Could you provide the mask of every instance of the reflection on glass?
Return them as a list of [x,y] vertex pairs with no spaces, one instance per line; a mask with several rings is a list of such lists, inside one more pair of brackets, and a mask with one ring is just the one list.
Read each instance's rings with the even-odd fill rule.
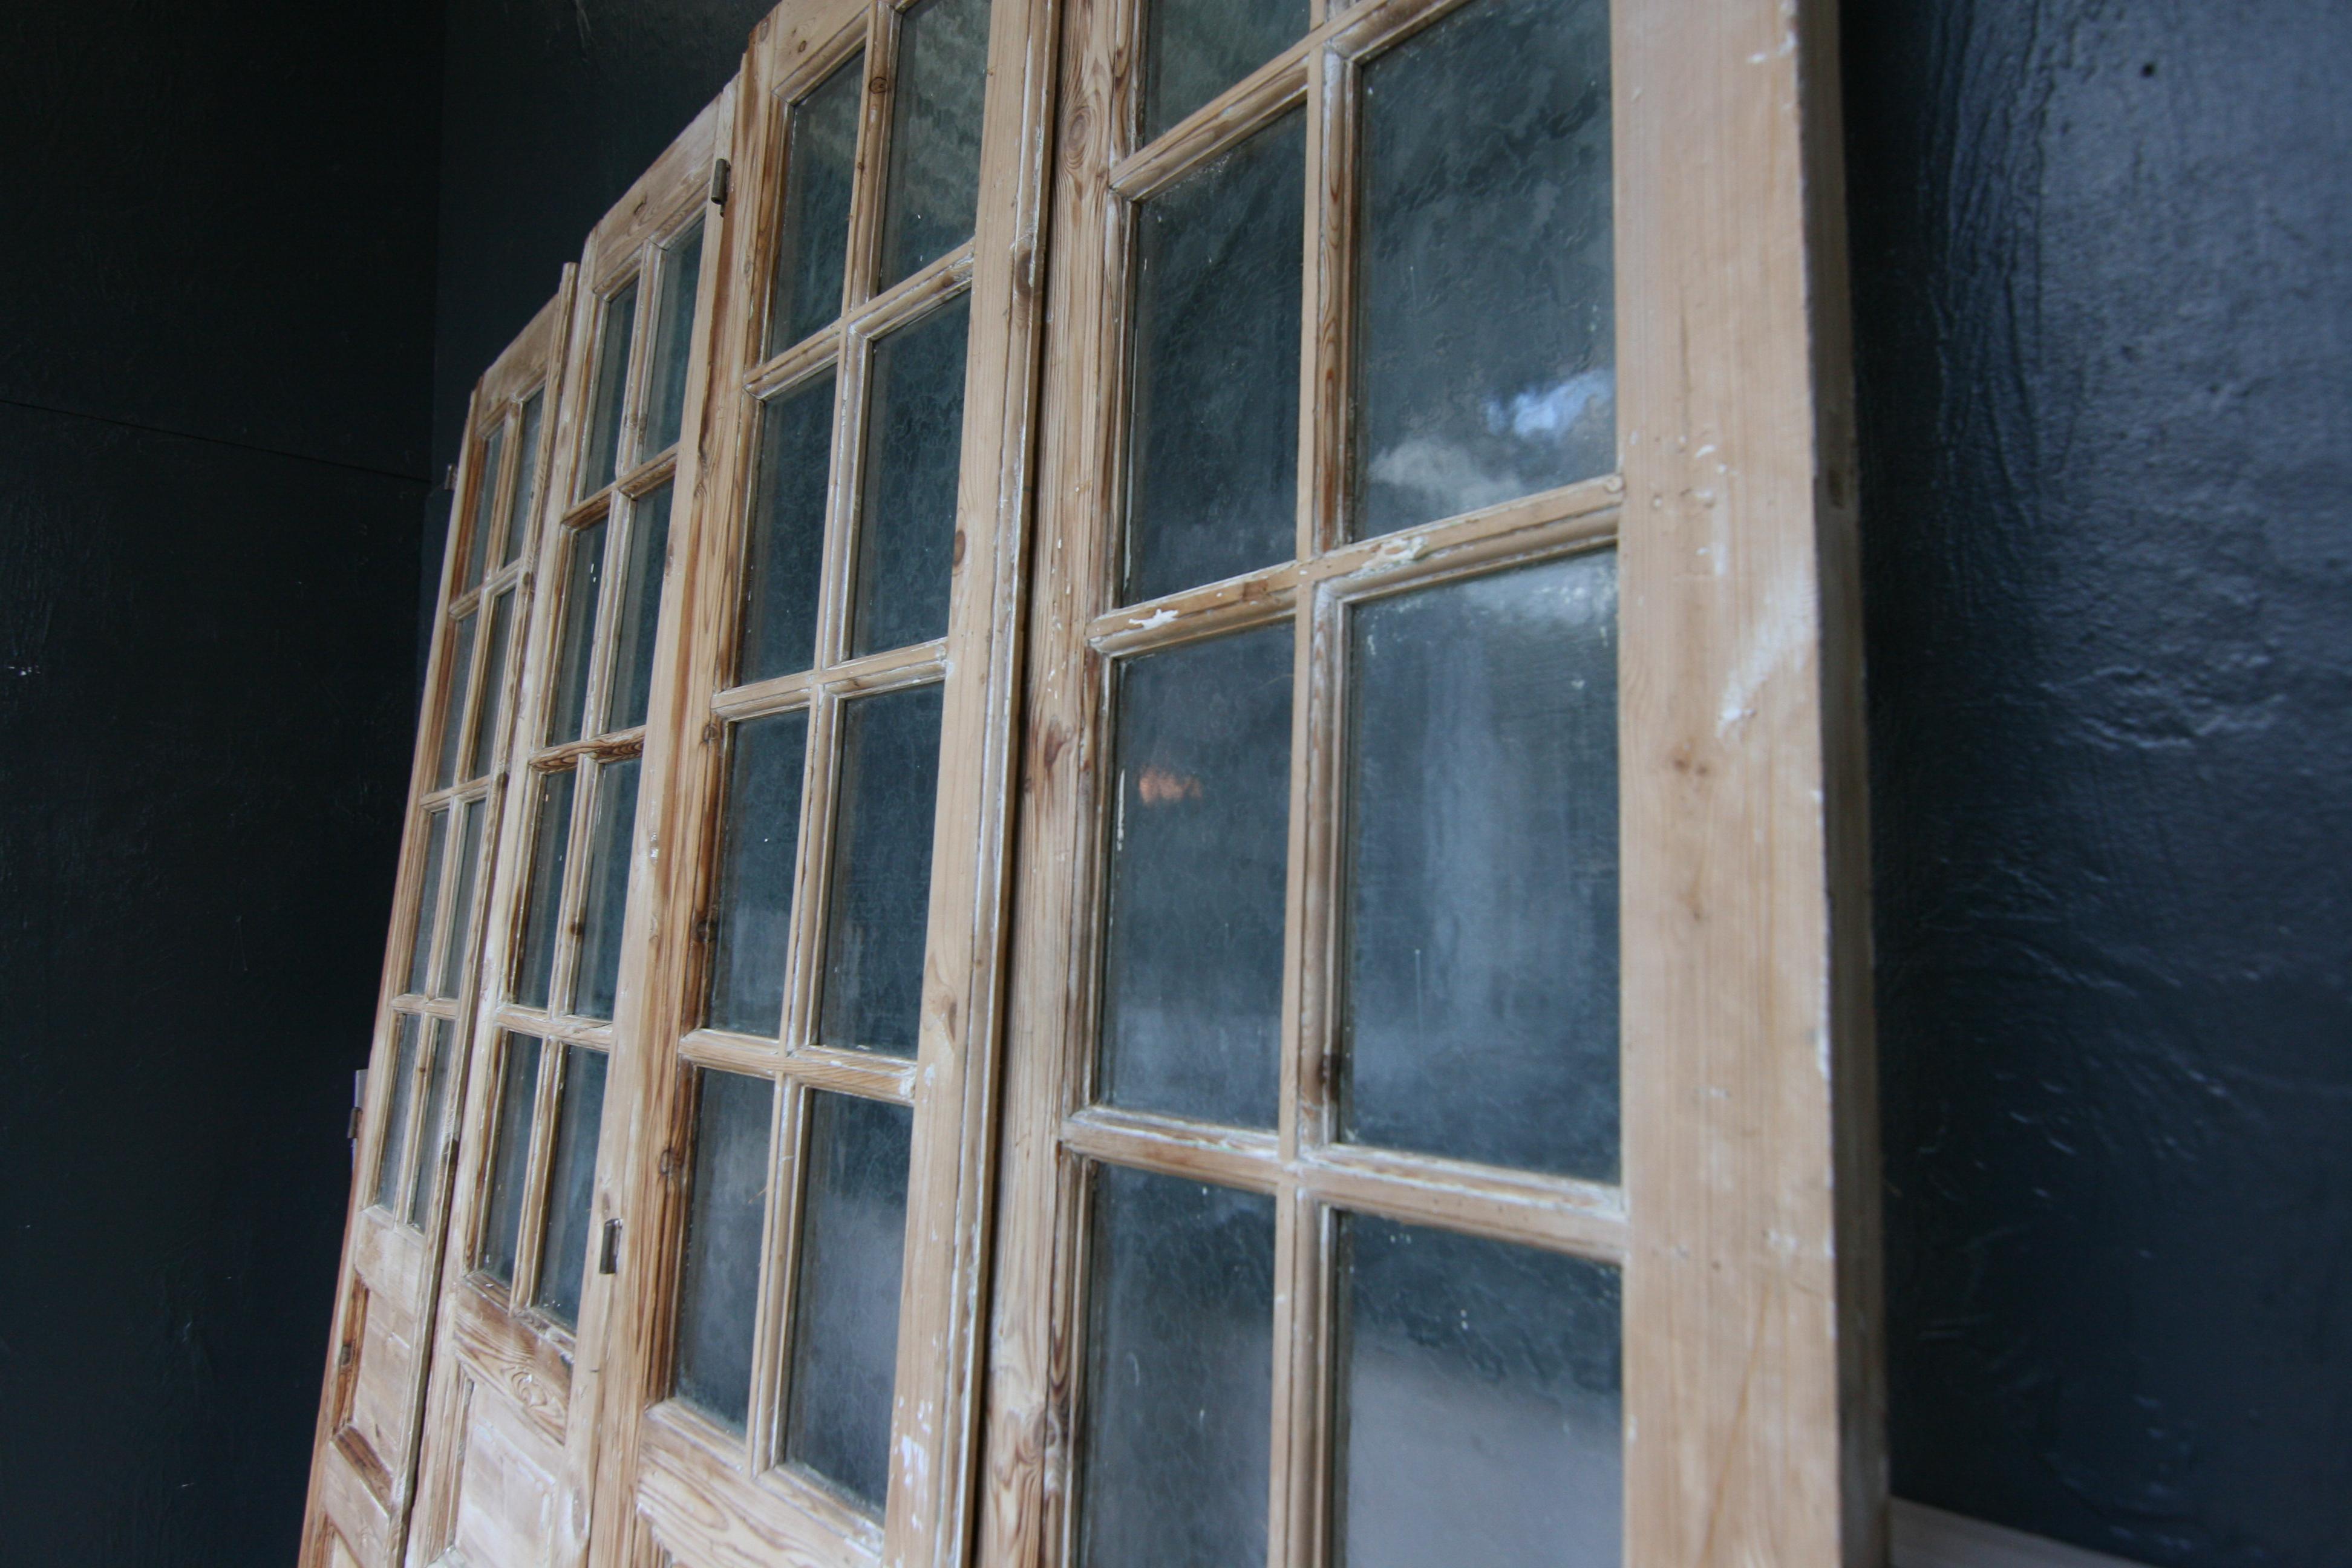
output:
[[539,452],[543,410],[542,393],[535,392],[522,404],[517,457],[519,467],[509,511],[502,554],[502,563],[510,563],[519,559],[532,530],[539,479]]
[[502,1283],[512,1284],[519,1243],[519,1226],[528,1180],[529,1148],[534,1116],[541,1040],[527,1035],[506,1036],[478,1268]]
[[1273,1199],[1108,1165],[1097,1169],[1095,1186],[1079,1529],[1086,1568],[1162,1568],[1168,1564],[1256,1564],[1266,1557],[1275,1217]]
[[1116,745],[1118,797],[1110,867],[1102,1026],[1104,1099],[1118,1106],[1270,1128],[1276,1113],[1288,806],[1293,631],[1287,624],[1122,662],[1118,682]]
[[546,1007],[550,997],[557,927],[567,859],[576,772],[569,770],[545,774],[541,782],[524,918],[517,951],[514,999],[526,1006]]
[[1305,116],[1295,111],[1139,206],[1136,217],[1134,381],[1130,414],[1125,603],[1150,598],[1290,559],[1295,552]]
[[506,687],[505,671],[515,594],[511,588],[499,593],[492,602],[489,625],[489,638],[475,702],[474,728],[465,776],[469,780],[481,777],[489,771],[496,750],[498,723]]
[[1364,538],[1601,474],[1616,467],[1609,45],[1606,0],[1476,0],[1370,63],[1362,78],[1360,262],[1357,295],[1354,532]]
[[638,289],[634,279],[604,304],[600,332],[588,442],[582,474],[582,495],[588,495],[614,479]]
[[830,322],[842,308],[856,138],[863,100],[864,58],[861,52],[838,68],[790,110],[786,168],[770,305],[767,352],[774,355]]
[[1153,140],[1304,36],[1308,25],[1307,0],[1148,0],[1145,8],[1145,139]]
[[955,532],[970,301],[967,294],[924,319],[882,339],[874,348],[853,616],[853,652],[859,655],[895,648],[946,635]]
[[685,401],[703,245],[703,225],[698,219],[665,247],[654,330],[652,366],[646,390],[647,403],[639,447],[640,461],[662,453],[678,441]]
[[566,1046],[548,1184],[546,1226],[540,1262],[540,1284],[534,1305],[564,1327],[577,1327],[591,1227],[593,1179],[608,1061],[604,1052],[579,1046]]
[[749,529],[736,680],[743,683],[809,668],[814,659],[835,379],[830,370],[766,402],[760,417],[761,442]]
[[918,1044],[943,691],[935,684],[850,701],[842,710],[843,745],[819,1037],[826,1045],[912,1056]]
[[739,1434],[744,1430],[748,1413],[755,1319],[762,1254],[773,1091],[768,1080],[704,1070],[697,1115],[693,1181],[684,1247],[675,1358],[676,1395]]
[[990,9],[987,0],[926,0],[905,14],[900,33],[882,242],[880,285],[887,288],[961,245],[974,234]]
[[478,450],[478,463],[465,569],[458,586],[461,591],[471,588],[481,580],[490,533],[497,518],[497,500],[504,433],[503,426],[494,426]]
[[445,858],[449,814],[445,808],[428,814],[426,851],[417,909],[406,989],[411,994],[425,994],[432,973],[437,927],[439,894]]
[[428,1062],[423,1117],[405,1209],[405,1221],[411,1228],[423,1229],[437,1192],[441,1151],[445,1140],[453,1032],[447,1021],[436,1018],[427,1022]]
[[878,1512],[886,1497],[913,1114],[907,1107],[817,1091],[809,1098],[807,1182],[800,1242],[784,1457],[836,1484]]
[[1620,1277],[1614,1268],[1579,1258],[1351,1215],[1342,1218],[1340,1373],[1339,1560],[1349,1568],[1422,1568],[1435,1563],[1479,1563],[1482,1568],[1619,1568],[1622,1562]]
[[483,801],[474,799],[461,805],[456,870],[449,917],[449,940],[444,944],[433,994],[443,999],[454,999],[458,994],[470,950],[474,894],[482,832]]
[[639,788],[640,757],[632,757],[598,768],[595,811],[588,850],[587,883],[582,912],[581,951],[574,983],[573,1012],[582,1016],[609,1021],[614,1016],[629,872],[631,844]]
[[606,705],[605,732],[634,728],[646,721],[673,498],[673,484],[667,481],[634,503],[627,563],[617,612],[616,644]]
[[467,704],[477,617],[470,612],[454,620],[436,775],[436,788],[446,788],[457,782],[457,768]]
[[1618,959],[1615,560],[1605,550],[1380,600],[1353,611],[1350,629],[1349,784],[1346,1134],[1359,1141],[1612,1182],[1617,1176]]
[[392,1210],[398,1201],[405,1156],[416,1069],[420,1018],[415,1015],[399,1014],[389,1090],[391,1098],[379,1152],[379,1160],[373,1205]]
[[781,1032],[807,730],[806,713],[793,711],[744,722],[733,728],[712,916],[711,984],[707,1021],[711,1027],[774,1038]]
[[585,722],[587,692],[603,574],[606,522],[603,518],[572,532],[561,611],[561,629],[556,668],[550,700],[547,744],[563,744],[582,738]]

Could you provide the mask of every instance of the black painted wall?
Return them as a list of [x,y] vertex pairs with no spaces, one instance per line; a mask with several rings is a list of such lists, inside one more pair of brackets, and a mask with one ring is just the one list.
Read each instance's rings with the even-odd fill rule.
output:
[[1846,79],[1862,395],[1880,1017],[1888,1156],[1894,1479],[1900,1493],[2156,1564],[2339,1568],[2352,1562],[2352,8],[2334,0],[1939,0],[1936,5],[1848,5]]
[[413,724],[416,537],[427,488],[439,24],[436,0],[387,0],[365,7],[284,0],[27,0],[0,7],[0,1562],[52,1568],[289,1563],[296,1546],[349,1172],[344,1131],[353,1068],[364,1064]]

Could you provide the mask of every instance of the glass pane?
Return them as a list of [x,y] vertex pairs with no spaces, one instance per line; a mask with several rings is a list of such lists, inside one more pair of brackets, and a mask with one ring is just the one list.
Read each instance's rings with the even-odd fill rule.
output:
[[791,110],[785,178],[770,305],[767,352],[774,355],[830,322],[842,310],[856,140],[863,100],[864,58],[862,52],[836,69]]
[[694,1173],[683,1255],[674,1384],[677,1395],[740,1434],[746,1426],[768,1181],[773,1089],[766,1080],[708,1070],[700,1073]]
[[713,912],[712,976],[708,1021],[712,1027],[774,1038],[781,1033],[807,732],[806,713],[790,712],[741,723],[733,729]]
[[955,535],[970,304],[968,294],[918,322],[879,341],[873,354],[853,625],[853,652],[861,655],[920,642],[946,635]]
[[604,1052],[577,1046],[564,1047],[562,1084],[555,1120],[554,1142],[549,1175],[546,1224],[540,1264],[540,1285],[534,1304],[565,1327],[576,1327],[590,1239],[593,1180],[606,1079],[607,1059]]
[[514,1000],[530,1007],[546,1007],[550,996],[557,926],[567,860],[576,772],[568,770],[545,775],[541,782],[530,879],[515,973]]
[[747,682],[809,668],[814,659],[835,379],[829,371],[767,402],[761,414],[761,447],[747,551],[737,681]]
[[990,9],[987,0],[928,0],[905,13],[900,30],[882,247],[881,286],[887,288],[955,248],[974,235]]
[[455,620],[445,688],[445,700],[436,776],[436,788],[446,788],[457,782],[457,767],[461,745],[463,723],[467,712],[477,620],[471,612]]
[[1151,141],[1258,68],[1305,34],[1308,26],[1307,0],[1150,0],[1146,6],[1145,138]]
[[1099,1167],[1096,1178],[1080,1531],[1085,1568],[1160,1568],[1166,1564],[1256,1564],[1265,1561],[1271,1393],[1275,1214],[1273,1199],[1117,1167]]
[[1619,1568],[1622,1562],[1620,1275],[1612,1268],[1574,1258],[1363,1216],[1343,1216],[1340,1377],[1344,1440],[1338,1492],[1341,1561],[1350,1568],[1418,1568],[1446,1561],[1497,1568]]
[[522,405],[518,445],[519,468],[505,532],[501,561],[509,564],[519,559],[530,534],[534,519],[539,479],[539,453],[543,409],[542,394],[535,392]]
[[1291,559],[1295,552],[1305,120],[1294,112],[1139,206],[1136,217],[1134,381],[1130,408],[1126,602],[1152,597]]
[[466,802],[460,808],[460,825],[449,921],[449,937],[443,946],[434,995],[453,1000],[458,994],[470,954],[474,894],[479,860],[484,805],[478,800]]
[[640,758],[633,757],[598,768],[595,816],[588,848],[590,858],[582,915],[581,951],[574,983],[573,1014],[606,1021],[614,1016],[627,893],[631,844],[639,788]]
[[532,1036],[507,1035],[478,1266],[484,1272],[511,1286],[518,1249],[520,1219],[529,1175],[528,1166],[541,1042]]
[[429,813],[427,822],[427,842],[406,989],[411,994],[425,993],[432,972],[449,813],[445,809]]
[[628,563],[620,591],[615,652],[607,702],[606,732],[633,728],[646,722],[673,498],[673,484],[666,482],[634,503]]
[[502,426],[493,428],[478,452],[478,468],[466,564],[459,584],[461,589],[469,589],[480,581],[493,526],[497,520],[497,494],[499,479],[504,432]]
[[498,595],[493,601],[489,625],[489,640],[476,700],[475,725],[465,777],[471,780],[489,773],[496,753],[498,723],[507,689],[506,665],[515,594],[510,588]]
[[588,443],[583,469],[581,495],[588,495],[614,479],[638,287],[634,279],[606,302],[603,314]]
[[1363,72],[1353,522],[1359,538],[1386,532],[1611,471],[1616,461],[1609,48],[1606,0],[1477,0],[1372,62]]
[[1118,802],[1110,868],[1102,1026],[1104,1098],[1112,1104],[1266,1128],[1276,1124],[1283,971],[1294,633],[1288,624],[1121,663],[1117,693]]
[[799,1251],[785,1458],[822,1475],[879,1511],[887,1491],[890,1432],[913,1115],[906,1107],[819,1091],[809,1096],[807,1183]]
[[819,1037],[824,1044],[911,1056],[916,1052],[919,1031],[943,690],[932,684],[845,703],[842,711],[843,745]]
[[1353,612],[1350,637],[1348,1059],[1342,1117],[1349,1138],[1610,1182],[1618,1173],[1618,954],[1615,558],[1601,551],[1380,601]]
[[703,225],[698,219],[664,249],[647,400],[639,451],[641,462],[666,451],[678,440],[684,407],[704,237]]
[[562,744],[581,739],[584,731],[586,700],[604,564],[606,522],[601,520],[572,531],[561,612],[560,643],[549,710],[547,744]]
[[453,1031],[446,1021],[434,1018],[426,1025],[430,1047],[423,1121],[408,1191],[406,1223],[413,1228],[423,1229],[437,1191],[441,1147],[445,1137]]
[[415,1015],[398,1015],[396,1040],[392,1063],[391,1100],[379,1153],[379,1163],[373,1205],[389,1209],[397,1204],[406,1152],[409,1120],[414,1098],[419,1031],[422,1020]]

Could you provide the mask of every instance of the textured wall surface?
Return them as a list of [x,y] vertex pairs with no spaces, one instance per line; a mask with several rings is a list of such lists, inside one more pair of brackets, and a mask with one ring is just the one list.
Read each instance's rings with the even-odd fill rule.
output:
[[413,721],[416,538],[427,482],[438,6],[404,1],[363,8],[278,0],[26,0],[0,16],[0,1561],[51,1568],[290,1563],[297,1541],[349,1172],[351,1071],[364,1063]]
[[1936,5],[1847,5],[1846,82],[1864,422],[1879,994],[1888,1155],[1895,1480],[1904,1495],[2157,1564],[2337,1568],[2352,1560],[2352,10],[2333,0],[1939,0]]

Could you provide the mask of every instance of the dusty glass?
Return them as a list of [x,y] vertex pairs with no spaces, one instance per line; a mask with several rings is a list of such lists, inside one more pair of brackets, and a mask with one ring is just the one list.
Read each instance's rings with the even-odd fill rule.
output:
[[518,1252],[520,1221],[529,1176],[529,1159],[541,1042],[535,1037],[510,1034],[505,1037],[498,1106],[478,1268],[500,1282],[511,1286]]
[[646,406],[639,448],[640,462],[656,456],[677,443],[684,409],[704,238],[703,224],[698,219],[663,247]]
[[581,739],[585,730],[587,692],[593,653],[607,529],[605,521],[602,519],[572,531],[560,615],[560,639],[549,709],[547,744],[562,744]]
[[1164,1568],[1168,1564],[1256,1564],[1265,1561],[1272,1385],[1275,1215],[1272,1198],[1106,1165],[1095,1175],[1079,1529],[1083,1568]]
[[482,677],[476,694],[474,725],[465,778],[478,779],[489,772],[496,752],[498,725],[506,687],[505,673],[516,592],[510,588],[499,593],[492,602],[489,623],[489,638],[482,668]]
[[883,229],[880,283],[885,289],[959,247],[974,234],[990,11],[989,0],[926,0],[905,13],[900,28]]
[[793,883],[807,735],[807,715],[798,710],[746,721],[733,727],[711,917],[710,990],[706,1022],[714,1028],[774,1038],[780,1034],[793,904]]
[[480,851],[484,802],[471,799],[459,806],[459,826],[447,937],[442,943],[433,994],[445,1000],[457,997],[470,953],[474,898]]
[[818,1038],[826,1045],[910,1056],[917,1050],[926,940],[943,689],[934,684],[846,702],[842,709],[842,755]]
[[580,493],[584,497],[612,482],[615,476],[638,288],[634,279],[604,304],[590,416],[591,422],[582,469]]
[[648,709],[673,501],[673,484],[667,481],[634,502],[627,562],[616,614],[615,647],[606,706],[605,732],[635,728],[646,722]]
[[747,1421],[769,1173],[773,1089],[768,1080],[706,1070],[700,1073],[692,1189],[686,1229],[677,1330],[674,1384],[676,1395],[740,1435]]
[[1353,533],[1365,538],[1610,472],[1616,461],[1609,43],[1606,0],[1476,0],[1369,63],[1362,75],[1360,247],[1357,275]]
[[1145,45],[1144,134],[1147,141],[1156,138],[1286,48],[1307,31],[1307,0],[1147,0],[1144,17]]
[[413,1229],[423,1230],[437,1193],[442,1146],[445,1140],[454,1029],[449,1022],[436,1017],[426,1022],[428,1046],[425,1092],[422,1109],[423,1115],[405,1207],[405,1223]]
[[513,996],[518,1003],[530,1007],[547,1007],[551,991],[556,937],[568,853],[576,772],[569,770],[546,774],[541,781],[523,921],[517,947]]
[[1287,624],[1122,662],[1118,678],[1115,746],[1117,791],[1108,900],[1102,1017],[1103,1097],[1113,1105],[1267,1128],[1276,1122],[1283,970],[1294,633]]
[[591,1227],[593,1180],[608,1065],[604,1052],[578,1046],[566,1046],[547,1191],[547,1214],[534,1305],[566,1328],[577,1325]]
[[436,788],[446,788],[457,782],[464,721],[466,718],[478,616],[470,611],[454,620],[436,772]]
[[768,400],[760,413],[760,447],[746,552],[736,681],[744,683],[808,668],[814,662],[835,382],[830,370]]
[[468,531],[467,552],[459,585],[460,590],[469,589],[481,581],[491,531],[497,519],[497,503],[504,436],[503,425],[493,427],[479,448],[477,485]]
[[860,656],[940,637],[947,629],[954,547],[970,303],[968,295],[881,339],[873,349],[852,627],[852,652]]
[[886,1498],[913,1115],[908,1108],[824,1091],[809,1096],[806,1184],[800,1239],[784,1452],[787,1460],[822,1476],[878,1513]]
[[397,1016],[395,1043],[391,1068],[390,1099],[380,1151],[373,1205],[389,1210],[395,1206],[400,1194],[415,1089],[419,1033],[422,1020],[416,1015],[402,1014]]
[[450,814],[446,808],[428,813],[425,858],[421,879],[405,991],[419,994],[426,993],[432,974],[438,925],[438,907]]
[[640,758],[633,757],[598,767],[594,815],[588,847],[587,879],[581,916],[581,945],[572,1011],[578,1016],[603,1020],[613,1018],[626,903],[632,840],[640,783]]
[[1345,1133],[1354,1140],[1610,1182],[1618,1174],[1618,881],[1615,556],[1602,550],[1371,602],[1351,613],[1348,766]]
[[861,52],[835,69],[792,108],[788,122],[786,164],[769,309],[767,352],[772,356],[829,323],[841,311],[858,129],[863,103],[864,57]]
[[1295,552],[1305,153],[1305,115],[1295,110],[1136,208],[1132,388],[1129,412],[1125,601],[1132,603],[1291,559]]
[[1342,1415],[1337,1495],[1339,1560],[1349,1568],[1421,1568],[1435,1563],[1477,1563],[1482,1568],[1620,1568],[1623,1561],[1620,1274],[1613,1268],[1570,1257],[1361,1215],[1341,1221],[1339,1384]]
[[539,454],[543,416],[543,393],[535,391],[523,404],[520,422],[517,458],[519,467],[508,516],[502,550],[502,562],[509,564],[519,559],[531,531],[539,483]]

